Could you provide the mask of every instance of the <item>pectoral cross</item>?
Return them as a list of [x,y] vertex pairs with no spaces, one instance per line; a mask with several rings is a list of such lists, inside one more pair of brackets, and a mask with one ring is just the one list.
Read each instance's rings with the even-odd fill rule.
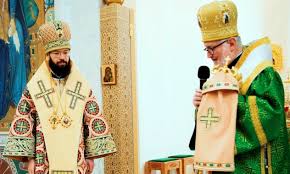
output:
[[227,67],[229,65],[230,61],[231,60],[229,56],[228,56],[224,59],[225,61],[225,65],[223,66]]
[[53,112],[53,113],[50,118],[49,121],[51,125],[52,128],[55,129],[56,129],[57,125],[61,122],[60,121],[56,113],[57,112]]

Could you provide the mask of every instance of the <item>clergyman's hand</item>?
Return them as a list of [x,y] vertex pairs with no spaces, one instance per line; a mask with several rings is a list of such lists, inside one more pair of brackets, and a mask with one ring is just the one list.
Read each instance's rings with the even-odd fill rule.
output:
[[91,174],[93,172],[94,166],[94,160],[92,159],[86,159],[87,165],[87,169],[86,174]]
[[195,94],[193,98],[193,104],[196,108],[199,107],[202,97],[202,93],[200,89],[197,89],[195,92]]
[[35,162],[34,158],[30,158],[28,162],[28,173],[30,174],[34,174],[35,172],[34,173],[35,169]]

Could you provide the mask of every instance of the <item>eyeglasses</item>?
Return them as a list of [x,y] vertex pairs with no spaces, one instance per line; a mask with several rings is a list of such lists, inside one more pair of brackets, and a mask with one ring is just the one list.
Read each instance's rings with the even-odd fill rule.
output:
[[221,45],[228,41],[229,40],[225,40],[215,46],[211,47],[208,47],[204,48],[204,52],[205,51],[212,55],[214,54],[214,50]]
[[62,56],[66,57],[70,55],[70,51],[68,50],[64,50],[62,51],[51,51],[53,52],[49,53],[55,57],[60,58]]

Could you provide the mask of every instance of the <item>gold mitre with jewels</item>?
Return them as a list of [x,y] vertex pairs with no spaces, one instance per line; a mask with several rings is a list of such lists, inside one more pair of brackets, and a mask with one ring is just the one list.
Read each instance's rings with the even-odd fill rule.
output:
[[203,5],[198,11],[197,18],[198,16],[198,23],[201,30],[202,36],[202,41],[204,42],[211,41],[220,40],[232,37],[238,36],[237,23],[238,14],[237,13],[237,8],[235,4],[230,0],[221,0],[217,1],[214,1],[210,3]]
[[42,41],[43,45],[45,49],[45,53],[48,53],[54,50],[56,50],[66,48],[70,49],[70,43],[71,35],[70,31],[69,26],[67,23],[62,21],[57,20],[47,23],[43,24],[39,29],[38,34]]

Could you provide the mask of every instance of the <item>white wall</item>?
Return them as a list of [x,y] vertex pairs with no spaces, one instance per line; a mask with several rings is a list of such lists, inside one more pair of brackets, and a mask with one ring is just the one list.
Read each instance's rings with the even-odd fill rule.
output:
[[100,40],[100,18],[99,20],[100,7],[103,3],[95,0],[86,0],[86,3],[81,1],[61,0],[56,0],[55,3],[56,18],[61,19],[69,23],[71,30],[72,37],[71,42],[71,57],[76,63],[80,70],[89,81],[98,99],[101,101],[101,95],[100,72],[101,49]]
[[177,154],[189,154],[193,153],[188,149],[188,144],[194,125],[193,113],[194,109],[191,104],[192,95],[194,90],[198,85],[196,77],[197,69],[200,63],[205,61],[202,51],[202,47],[199,43],[200,35],[195,32],[195,25],[197,22],[194,16],[194,11],[196,11],[198,5],[191,1],[183,2],[158,0],[160,1],[149,0],[143,1],[141,0],[136,2],[136,21],[137,43],[137,72],[139,128],[140,170],[141,172],[145,161],[155,158],[159,158]]
[[288,0],[280,0],[278,4],[277,1],[267,0],[263,3],[264,9],[263,8],[264,14],[264,18],[269,20],[264,20],[264,26],[263,30],[270,38],[274,43],[277,43],[282,46],[285,59],[284,63],[285,65],[283,71],[283,76],[287,70],[287,66],[289,70],[290,64],[289,58],[290,56],[290,40],[289,42],[290,34],[290,11],[289,13],[290,1]]
[[[289,69],[284,70],[289,73],[290,73],[290,10],[288,10],[287,19],[288,23],[287,21],[288,25],[287,24],[288,28],[288,31],[287,29],[288,33],[287,42],[286,46],[288,51],[287,54],[286,60],[286,64],[288,68]],[[290,5],[289,3],[290,3],[289,1],[288,3],[289,7]]]
[[[104,4],[103,0],[88,0],[84,1],[74,0],[55,0],[55,8],[56,18],[63,20],[69,23],[71,31],[72,36],[71,43],[71,56],[72,60],[76,63],[82,73],[87,79],[92,87],[101,107],[102,107],[102,95],[100,78],[101,56],[100,26],[100,9]],[[103,159],[98,159],[100,160],[95,160],[95,165],[94,174],[104,174],[104,163]],[[128,6],[126,7],[134,8],[135,4],[135,0],[126,0],[123,5]]]
[[[201,5],[208,1],[177,0],[173,1],[163,0],[136,0],[137,59],[137,74],[139,121],[139,146],[140,158],[139,162],[140,171],[143,172],[143,167],[145,162],[151,159],[165,157],[176,154],[191,154],[188,145],[194,126],[194,109],[192,105],[192,98],[195,89],[199,87],[199,81],[197,77],[197,70],[200,65],[211,64],[209,60],[205,58],[206,55],[203,50],[199,28],[197,24],[196,12]],[[265,1],[259,0],[254,1],[248,0],[241,1],[235,0],[239,11],[239,31],[242,39],[245,43],[263,36],[262,29],[263,12],[259,5]]]

